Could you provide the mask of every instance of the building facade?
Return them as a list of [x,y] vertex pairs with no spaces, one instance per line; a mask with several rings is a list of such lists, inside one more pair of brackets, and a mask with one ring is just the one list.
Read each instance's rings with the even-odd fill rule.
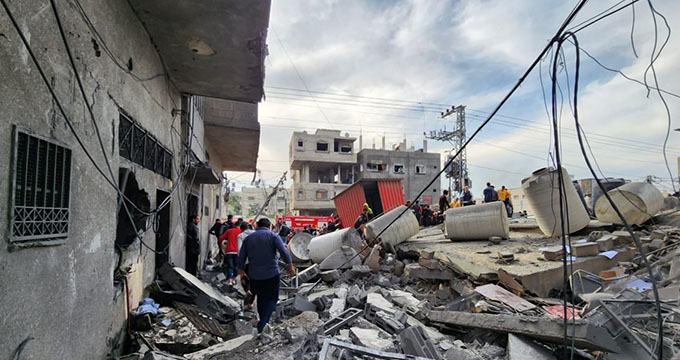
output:
[[318,129],[313,135],[305,132],[294,132],[291,138],[289,150],[289,160],[293,184],[290,189],[291,209],[300,215],[310,215],[327,216],[334,212],[335,208],[332,198],[351,185],[356,179],[356,167],[357,155],[354,148],[355,138],[336,130]]
[[[274,187],[270,186],[265,187],[243,187],[239,193],[240,197],[240,203],[244,213],[248,216],[255,215],[264,203],[268,196],[274,191]],[[275,195],[270,200],[268,204],[263,210],[263,214],[268,215],[278,215],[287,213],[290,205],[288,195],[290,190],[283,188],[279,188]]]
[[439,153],[427,153],[425,145],[423,149],[413,150],[362,149],[357,155],[359,174],[358,180],[370,179],[374,180],[381,179],[401,179],[404,193],[405,200],[419,200],[421,204],[438,204],[441,188],[440,182],[435,180],[418,199],[419,194],[428,184],[432,180],[432,176],[440,171],[441,158]]
[[[208,0],[199,4],[186,0],[74,1],[56,1],[59,24],[48,1],[9,2],[9,11],[0,9],[0,105],[3,110],[0,123],[0,201],[7,210],[0,219],[0,230],[7,242],[0,250],[3,271],[0,277],[0,325],[4,330],[0,342],[0,358],[11,358],[20,343],[28,341],[21,354],[25,359],[102,359],[119,355],[126,336],[127,304],[137,304],[163,262],[186,267],[186,230],[189,214],[202,215],[200,267],[210,252],[209,230],[214,218],[226,216],[220,176],[221,171],[254,171],[260,142],[257,104],[263,95],[264,61],[270,4],[268,0],[250,1],[247,6]],[[61,26],[66,40],[59,35]]]

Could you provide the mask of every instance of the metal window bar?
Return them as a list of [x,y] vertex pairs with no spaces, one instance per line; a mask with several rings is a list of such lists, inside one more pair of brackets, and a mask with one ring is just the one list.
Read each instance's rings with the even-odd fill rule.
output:
[[172,160],[172,155],[150,132],[146,130],[128,116],[121,113],[119,127],[119,155],[137,164],[169,179],[171,178]]
[[71,153],[69,149],[42,138],[31,135],[14,127],[14,138],[12,184],[13,188],[12,195],[10,216],[10,242],[15,243],[62,239],[68,237],[70,216],[69,207],[70,169]]

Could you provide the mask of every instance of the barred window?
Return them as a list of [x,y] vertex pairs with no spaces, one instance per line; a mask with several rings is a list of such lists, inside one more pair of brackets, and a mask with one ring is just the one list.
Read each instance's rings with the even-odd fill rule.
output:
[[48,242],[53,243],[62,243],[69,234],[70,207],[71,150],[67,148],[20,130],[15,127],[14,132],[13,175],[11,209],[11,228],[10,241],[17,246]]
[[172,170],[172,153],[163,146],[155,137],[129,117],[121,113],[119,124],[119,155],[133,162],[167,178],[171,178]]

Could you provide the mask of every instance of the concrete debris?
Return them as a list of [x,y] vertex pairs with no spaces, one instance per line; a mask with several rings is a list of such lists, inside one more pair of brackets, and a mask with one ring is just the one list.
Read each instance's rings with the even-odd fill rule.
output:
[[[283,290],[270,325],[263,335],[252,336],[258,316],[239,304],[245,293],[225,284],[218,265],[210,277],[213,286],[168,267],[160,276],[172,289],[157,292],[168,299],[155,298],[164,313],[140,320],[149,330],[136,330],[138,344],[128,359],[174,359],[178,356],[188,359],[335,359],[383,358],[388,359],[555,359],[565,340],[561,281],[562,271],[561,260],[568,255],[578,258],[569,277],[569,289],[574,295],[568,309],[567,341],[574,344],[574,352],[583,358],[592,358],[592,350],[600,351],[607,358],[615,358],[624,353],[630,358],[646,358],[655,344],[654,331],[656,320],[649,280],[632,245],[630,233],[615,230],[615,225],[596,225],[565,249],[558,238],[547,238],[536,232],[521,236],[513,235],[492,245],[486,240],[463,242],[444,241],[443,227],[425,227],[419,234],[395,246],[394,253],[386,252],[377,243],[358,254],[356,248],[343,246],[291,278],[282,271]],[[655,224],[636,228],[656,271],[667,335],[677,326],[677,300],[680,296],[680,227],[665,225],[655,218]],[[680,346],[680,341],[667,336],[663,343],[668,355]],[[187,306],[176,303],[178,297],[192,303],[193,314],[182,313]]]
[[503,240],[503,238],[498,236],[492,236],[491,238],[490,236],[488,240],[491,241],[489,242],[495,245],[501,244],[501,243]]

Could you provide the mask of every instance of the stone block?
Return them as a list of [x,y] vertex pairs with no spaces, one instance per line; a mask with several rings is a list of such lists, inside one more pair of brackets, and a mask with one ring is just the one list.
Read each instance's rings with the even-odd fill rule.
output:
[[434,257],[435,250],[434,250],[430,248],[425,248],[420,251],[420,258],[425,259],[433,259]]
[[369,267],[372,271],[376,273],[380,271],[380,250],[383,248],[379,245],[375,245],[371,250],[369,254],[364,261],[364,265]]
[[404,272],[406,276],[412,279],[439,280],[449,280],[453,278],[453,271],[446,269],[436,270],[428,269],[418,264],[410,264],[405,267]]
[[355,344],[378,350],[383,351],[393,351],[395,347],[392,340],[385,339],[380,337],[380,331],[372,329],[364,329],[357,327],[351,327],[350,330],[350,337]]
[[572,250],[572,255],[578,257],[596,256],[599,252],[599,244],[595,243],[586,242],[586,243],[573,244],[571,248]]
[[402,261],[396,260],[394,266],[392,273],[396,276],[400,276],[402,275],[404,271],[405,265]]
[[439,261],[435,259],[426,259],[422,257],[420,258],[419,259],[419,263],[421,266],[431,270],[439,270],[443,269],[443,267]]
[[336,269],[332,270],[326,271],[320,272],[320,276],[323,281],[331,283],[336,281],[340,279],[341,278],[341,274],[340,270]]
[[587,238],[587,242],[595,242],[599,239],[603,237],[604,233],[603,231],[591,231]]
[[358,286],[359,285],[354,285],[348,290],[347,301],[351,307],[362,308],[363,303],[361,299],[361,295],[362,291]]
[[297,295],[293,303],[293,307],[294,307],[296,311],[300,312],[311,311],[315,311],[317,310],[317,306],[313,303],[308,300],[303,296],[301,295]]
[[497,245],[501,243],[503,239],[503,238],[496,236],[492,236],[491,238],[490,236],[488,240],[493,244]]
[[545,260],[552,261],[556,261],[561,260],[564,255],[564,249],[560,246],[556,246],[558,247],[551,247],[543,251],[542,250],[543,257],[544,255]]
[[658,239],[654,239],[649,243],[649,247],[651,251],[657,250],[665,246],[665,242],[664,239],[662,239],[656,238]]
[[597,244],[599,252],[603,252],[611,250],[614,248],[614,242],[613,238],[602,238],[595,241],[595,243]]
[[352,275],[357,276],[365,276],[369,275],[372,271],[371,268],[366,265],[362,265],[358,264],[353,266],[352,267],[350,271]]

